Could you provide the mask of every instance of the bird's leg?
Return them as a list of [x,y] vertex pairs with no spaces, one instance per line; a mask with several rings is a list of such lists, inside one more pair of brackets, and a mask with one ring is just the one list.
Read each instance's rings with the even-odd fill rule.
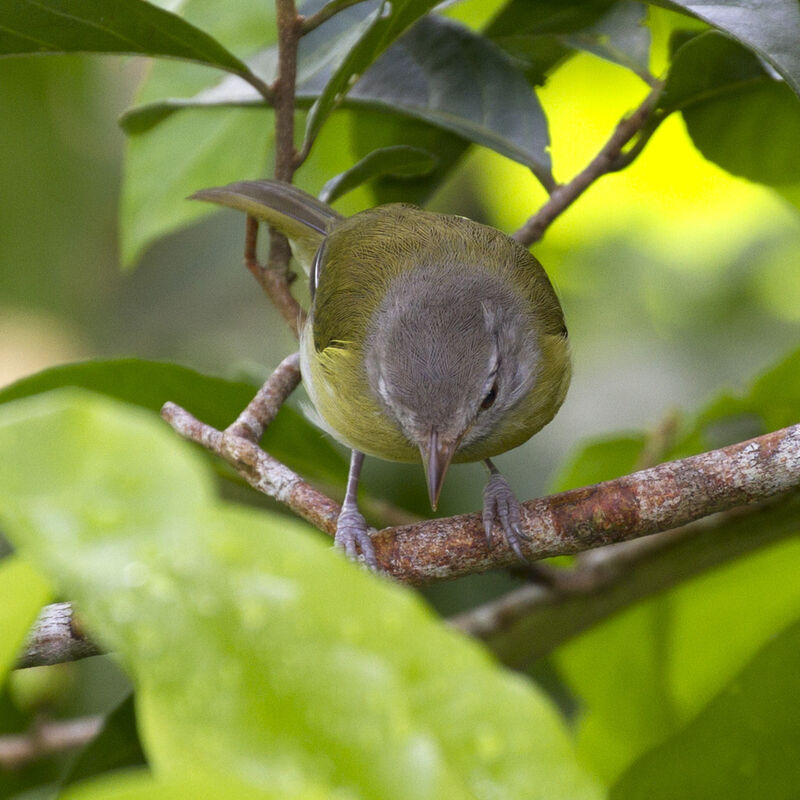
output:
[[359,553],[363,556],[364,561],[371,570],[378,571],[379,567],[366,522],[357,505],[357,492],[359,479],[364,457],[363,452],[352,450],[346,493],[337,523],[337,528],[334,541],[336,547],[343,550],[349,559],[353,561],[358,561]]
[[490,459],[485,459],[484,463],[488,469],[490,474],[489,480],[484,491],[484,504],[482,517],[488,547],[492,548],[494,543],[492,534],[492,530],[495,519],[499,519],[507,542],[510,547],[520,560],[527,563],[528,560],[523,553],[520,544],[520,539],[530,539],[521,529],[521,518],[520,505],[508,483]]

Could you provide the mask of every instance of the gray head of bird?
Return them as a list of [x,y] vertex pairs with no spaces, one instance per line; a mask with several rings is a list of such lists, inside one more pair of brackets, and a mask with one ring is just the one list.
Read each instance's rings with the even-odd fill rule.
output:
[[509,286],[488,273],[468,276],[448,270],[443,272],[431,268],[409,271],[395,280],[372,319],[366,343],[365,364],[371,388],[408,441],[420,450],[431,506],[435,511],[448,467],[457,453],[467,456],[462,460],[478,460],[509,448],[502,446],[484,454],[482,444],[504,438],[509,413],[534,385],[540,355],[530,316]]

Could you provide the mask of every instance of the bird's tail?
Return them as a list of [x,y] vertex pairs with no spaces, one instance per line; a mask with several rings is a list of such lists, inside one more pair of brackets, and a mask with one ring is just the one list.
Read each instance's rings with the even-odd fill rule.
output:
[[226,186],[200,190],[188,198],[211,202],[243,211],[276,228],[290,240],[295,256],[307,272],[316,252],[328,231],[331,223],[343,218],[328,205],[292,185],[273,180],[235,182]]

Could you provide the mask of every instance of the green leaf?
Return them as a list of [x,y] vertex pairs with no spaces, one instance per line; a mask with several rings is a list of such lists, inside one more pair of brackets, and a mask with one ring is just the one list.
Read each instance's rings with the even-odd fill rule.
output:
[[121,251],[124,264],[129,267],[136,263],[148,246],[164,235],[184,227],[210,213],[204,204],[187,202],[186,198],[200,187],[226,184],[233,181],[262,175],[269,159],[273,138],[272,111],[248,109],[233,109],[211,115],[192,110],[168,120],[146,136],[128,139],[121,207]]
[[432,195],[446,179],[469,147],[468,141],[434,126],[416,120],[364,109],[352,113],[352,120],[350,130],[352,147],[355,155],[367,155],[377,147],[412,146],[435,155],[437,164],[428,174],[411,177],[396,178],[389,175],[378,177],[370,185],[375,204],[402,202],[424,205]]
[[[205,375],[175,364],[129,358],[109,361],[92,361],[58,366],[25,378],[0,390],[0,403],[49,391],[56,388],[70,386],[88,389],[158,413],[165,402],[172,401],[185,408],[201,420],[221,430],[232,423],[254,396],[257,388],[253,385]],[[348,467],[342,456],[303,415],[284,405],[261,441],[261,446],[276,458],[307,477],[341,485]]]
[[114,0],[113,4],[102,0],[17,0],[0,6],[0,55],[16,55],[78,52],[136,54],[184,59],[243,75],[250,75],[248,67],[213,38],[176,15],[141,0]]
[[[128,139],[126,147],[120,216],[121,224],[121,253],[124,266],[133,266],[150,244],[163,236],[212,213],[212,209],[186,201],[186,197],[202,186],[222,185],[235,180],[261,177],[272,159],[273,115],[253,89],[260,112],[235,109],[221,113],[203,115],[187,111],[184,119],[168,120],[161,130]],[[190,0],[182,4],[182,16],[212,34],[234,51],[247,54],[275,41],[274,5],[260,0],[227,0],[226,13],[221,14],[217,0]],[[217,82],[217,76],[205,69],[186,63],[159,61],[152,64],[137,92],[138,101],[145,102],[168,95],[194,94]],[[229,75],[233,86],[253,88],[238,77]]]
[[209,479],[196,452],[143,412],[71,389],[6,405],[0,412],[0,510],[11,540],[57,580],[63,592],[79,604],[91,634],[119,654],[135,680],[142,743],[153,768],[163,779],[201,778],[207,768],[248,784],[292,788],[310,783],[377,800],[440,798],[599,798],[596,788],[576,765],[563,722],[544,695],[526,680],[500,669],[480,646],[442,625],[414,592],[375,577],[347,562],[305,526],[274,515],[229,507],[213,501]]
[[98,736],[87,745],[73,763],[61,785],[64,787],[93,776],[119,769],[143,765],[147,762],[138,737],[133,694],[124,700],[108,715]]
[[193,775],[167,779],[157,777],[144,770],[138,770],[98,777],[70,788],[58,795],[59,800],[186,800],[190,798],[194,800],[250,800],[356,800],[351,794],[333,794],[300,781],[290,790],[272,790],[243,784],[228,775],[205,775],[200,779]]
[[649,69],[650,45],[650,32],[645,23],[647,11],[643,4],[636,2],[624,2],[616,4],[596,22],[574,33],[563,36],[562,41],[573,49],[589,52],[599,57],[627,68],[646,80],[651,80]]
[[561,469],[554,480],[551,488],[552,492],[560,492],[616,478],[634,471],[647,439],[642,435],[631,435],[607,438],[585,444],[575,453]]
[[398,37],[436,4],[437,0],[385,0],[378,5],[371,3],[373,10],[340,43],[343,58],[330,75],[307,117],[305,137],[306,142],[313,141],[327,117],[353,84]]
[[[628,609],[560,647],[555,656],[561,674],[586,708],[578,729],[579,747],[585,761],[604,779],[614,779],[635,760],[688,723],[761,646],[800,615],[800,585],[795,578],[800,570],[800,539],[791,533],[800,530],[800,519],[795,505],[768,507],[760,514],[729,522],[735,536],[773,545],[700,575]],[[755,381],[750,389],[740,394],[727,393],[711,401],[665,455],[666,460],[729,444],[797,422],[800,405],[800,350],[796,350]],[[586,462],[590,470],[602,462],[602,450],[598,448]],[[681,574],[695,575],[694,561],[706,559],[700,552]],[[609,444],[609,458],[614,458],[616,443]],[[718,535],[727,535],[723,526]]]
[[325,185],[319,195],[321,201],[331,203],[351,190],[377,177],[389,175],[398,178],[412,177],[429,174],[437,165],[437,159],[427,151],[405,145],[399,145],[376,149],[356,163],[353,167],[329,180]]
[[582,2],[564,3],[559,0],[512,0],[485,26],[484,34],[513,57],[518,66],[523,69],[531,85],[540,85],[544,83],[549,72],[558,64],[571,55],[573,50],[560,38],[567,34],[575,34],[597,23],[612,7],[614,0],[586,0]]
[[646,80],[650,81],[649,67],[650,33],[645,25],[646,7],[638,2],[613,2],[609,0],[595,0],[566,4],[549,0],[516,0],[507,5],[486,28],[485,34],[521,64],[531,84],[542,85],[552,69],[579,49],[628,68]]
[[793,800],[800,784],[800,761],[797,757],[797,744],[800,739],[800,720],[794,700],[800,692],[800,623],[795,623],[767,644],[697,717],[663,744],[634,763],[611,790],[610,800],[672,800],[676,798],[702,798],[706,800],[749,800],[756,797],[768,797],[772,800]]
[[4,682],[8,672],[13,668],[27,635],[43,606],[52,599],[49,583],[29,564],[16,556],[8,556],[0,562],[0,683]]
[[772,185],[788,185],[800,181],[800,101],[783,81],[775,79],[767,73],[756,55],[722,34],[712,31],[693,38],[676,51],[659,106],[666,112],[681,110],[692,140],[705,157],[734,174]]
[[794,0],[714,0],[657,0],[658,4],[684,12],[705,22],[730,36],[771,64],[786,81],[796,94],[800,95],[800,48],[797,43],[800,39],[800,4]]
[[[796,579],[800,565],[800,540],[789,537],[783,542],[685,582],[610,619],[561,647],[555,656],[559,671],[586,710],[578,730],[578,746],[586,764],[606,780],[615,778],[636,759],[688,723],[759,648],[800,614],[800,588]],[[795,516],[795,530],[800,531],[800,521]],[[754,518],[751,525],[757,528],[759,520]]]
[[[391,115],[401,115],[430,124],[467,140],[487,147],[527,166],[544,182],[552,181],[547,123],[540,105],[524,77],[500,49],[484,38],[449,20],[433,16],[422,19],[369,69],[342,101],[346,107],[375,109]],[[121,122],[125,128],[140,130],[163,119],[178,109],[260,104],[257,93],[239,82],[225,80],[212,90],[203,92],[191,99],[168,99],[128,111]],[[298,104],[307,104],[319,97],[325,75],[319,73],[297,87]],[[402,83],[396,80],[398,73],[406,76]],[[503,92],[496,92],[496,86],[504,86]]]

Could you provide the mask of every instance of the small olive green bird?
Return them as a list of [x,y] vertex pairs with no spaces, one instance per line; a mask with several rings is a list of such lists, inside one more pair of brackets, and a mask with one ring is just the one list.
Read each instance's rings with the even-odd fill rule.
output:
[[283,232],[292,244],[294,255],[310,271],[311,307],[301,333],[301,373],[323,428],[353,451],[347,488],[334,542],[354,560],[360,555],[374,569],[377,562],[366,522],[357,507],[357,487],[364,454],[405,462],[423,461],[431,505],[435,509],[450,462],[484,461],[491,473],[484,495],[483,521],[488,545],[493,546],[492,526],[498,520],[510,548],[522,559],[519,502],[489,458],[524,443],[552,419],[564,400],[571,374],[567,331],[560,303],[542,266],[525,248],[502,232],[462,217],[428,212],[407,204],[386,204],[345,218],[325,204],[293,186],[265,179],[203,190],[192,197],[245,211]]

